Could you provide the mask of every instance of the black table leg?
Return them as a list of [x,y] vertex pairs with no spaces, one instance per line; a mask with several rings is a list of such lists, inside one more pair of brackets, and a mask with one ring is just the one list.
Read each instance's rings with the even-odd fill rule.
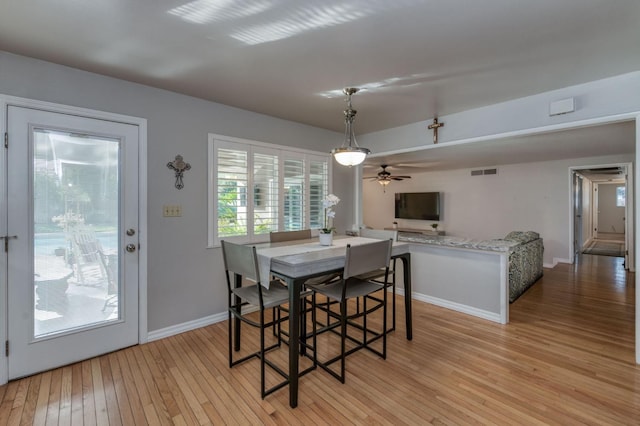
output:
[[290,407],[294,408],[298,406],[299,356],[300,332],[300,323],[301,299],[300,295],[301,293],[302,281],[291,279],[286,279],[289,292],[289,375]]
[[[234,319],[235,324],[234,329],[234,350],[239,352],[240,348],[241,324],[242,322],[236,315]],[[235,274],[234,279],[234,287],[237,288],[241,286],[242,276],[238,274]],[[239,307],[237,308],[240,313],[242,308],[240,305],[241,300],[238,296],[234,295],[234,304]]]

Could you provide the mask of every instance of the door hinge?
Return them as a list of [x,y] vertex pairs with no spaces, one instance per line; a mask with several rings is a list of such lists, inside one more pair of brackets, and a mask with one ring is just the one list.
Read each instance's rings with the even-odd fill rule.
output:
[[2,236],[0,239],[4,239],[4,249],[5,253],[8,253],[9,240],[12,239],[17,239],[17,236]]
[[8,358],[9,354],[9,343],[8,339],[5,343],[5,354]]
[[8,148],[8,132],[5,132],[4,137],[4,144],[5,148]]

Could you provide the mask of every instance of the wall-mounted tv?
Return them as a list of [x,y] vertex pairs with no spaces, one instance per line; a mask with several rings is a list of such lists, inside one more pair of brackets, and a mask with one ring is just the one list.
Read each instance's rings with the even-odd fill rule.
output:
[[419,193],[395,193],[395,218],[402,219],[429,220],[439,221],[441,216],[442,196],[439,192],[423,192]]

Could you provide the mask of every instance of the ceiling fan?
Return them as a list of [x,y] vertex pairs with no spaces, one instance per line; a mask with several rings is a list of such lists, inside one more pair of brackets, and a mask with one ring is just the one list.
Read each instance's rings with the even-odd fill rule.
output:
[[380,167],[383,169],[377,173],[377,176],[371,177],[365,177],[365,178],[373,181],[377,181],[379,183],[383,186],[383,191],[386,190],[386,186],[393,180],[397,181],[401,181],[405,179],[410,179],[412,176],[404,175],[393,175],[385,169],[390,166],[383,164]]

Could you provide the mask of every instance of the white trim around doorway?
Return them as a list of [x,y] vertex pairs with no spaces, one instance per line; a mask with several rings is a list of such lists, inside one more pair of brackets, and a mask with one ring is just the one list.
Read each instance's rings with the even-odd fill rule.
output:
[[[626,258],[628,261],[626,268],[631,272],[635,272],[636,259],[635,258],[635,228],[634,207],[635,199],[633,179],[633,163],[629,162],[613,163],[591,165],[575,166],[569,167],[569,200],[573,200],[575,188],[572,183],[573,175],[583,169],[594,169],[612,167],[624,167],[626,173],[625,180],[626,194],[625,217],[627,218],[625,222],[625,246],[628,251]],[[574,224],[575,220],[574,203],[570,201],[569,216],[569,225],[571,249],[570,258],[570,263],[575,263],[574,252],[575,228]],[[593,183],[590,195],[592,202],[590,222],[592,231],[597,221],[597,198],[594,194],[594,188],[603,183]],[[591,240],[589,239],[582,244],[585,244]]]
[[[147,280],[148,248],[147,197],[147,119],[77,107],[0,94],[0,106],[3,115],[0,121],[0,135],[6,135],[7,111],[9,106],[13,106],[36,109],[128,124],[137,125],[139,130],[139,161],[138,165],[139,175],[139,241],[140,247],[139,254],[139,294],[138,343],[146,343],[148,339],[147,306]],[[7,297],[6,256],[0,262],[0,268],[3,272],[0,278],[0,312],[4,312],[0,316],[0,342],[6,342],[8,322],[7,313]],[[0,194],[1,198],[0,213],[0,235],[6,235],[7,227],[6,207],[4,203],[7,198],[6,189],[6,170],[0,176]],[[8,382],[8,357],[5,356],[4,361],[0,363],[0,386]],[[6,149],[2,149],[0,155],[0,163],[6,161]]]

